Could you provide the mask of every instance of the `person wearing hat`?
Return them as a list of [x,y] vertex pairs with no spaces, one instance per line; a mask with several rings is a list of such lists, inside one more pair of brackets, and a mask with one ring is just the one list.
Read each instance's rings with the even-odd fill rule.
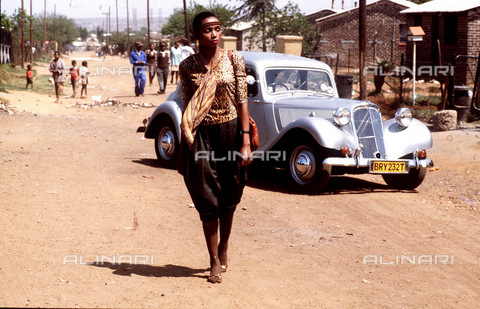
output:
[[144,90],[146,82],[146,77],[145,66],[147,62],[146,54],[142,49],[143,45],[141,41],[136,41],[135,44],[136,50],[132,51],[130,55],[130,61],[133,66],[133,73],[135,84],[135,96],[144,96]]

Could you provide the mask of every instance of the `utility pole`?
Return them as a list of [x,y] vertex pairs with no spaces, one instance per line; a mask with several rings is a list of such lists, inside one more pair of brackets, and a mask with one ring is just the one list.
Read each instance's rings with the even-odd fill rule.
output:
[[130,53],[130,36],[129,19],[129,15],[128,0],[126,0],[127,16],[127,49],[129,55]]
[[45,45],[47,40],[46,23],[46,0],[44,0],[44,42],[43,44]]
[[21,12],[22,10],[21,17],[21,64],[22,70],[25,66],[25,45],[24,26],[24,21],[25,17],[24,10],[24,2],[25,1],[21,0]]
[[102,12],[103,15],[105,15],[105,21],[104,25],[102,20],[102,29],[104,29],[105,30],[103,34],[103,42],[107,48],[108,50],[108,12]]
[[188,46],[190,46],[191,42],[190,41],[189,29],[188,24],[188,18],[187,13],[186,0],[183,0],[184,7],[184,11],[185,29],[186,37],[188,42]]
[[359,5],[359,69],[360,91],[360,100],[367,100],[367,80],[365,75],[364,77],[364,70],[366,63],[366,56],[365,52],[366,42],[366,0],[360,0]]
[[149,4],[149,0],[147,0],[147,33],[148,31],[147,36],[147,45],[149,49],[150,43],[150,15],[149,17],[150,11]]
[[53,40],[56,45],[56,4],[54,4],[54,40]]
[[32,0],[30,0],[30,55],[31,55],[30,59],[30,63],[33,64],[34,59],[33,58],[34,54],[33,56],[33,15],[32,4]]
[[109,53],[110,49],[110,45],[111,41],[110,37],[111,33],[111,8],[109,5],[108,18],[108,31],[107,36],[108,34],[107,38],[108,40],[107,49],[107,53]]
[[119,31],[118,16],[118,0],[116,0],[116,30],[117,36]]

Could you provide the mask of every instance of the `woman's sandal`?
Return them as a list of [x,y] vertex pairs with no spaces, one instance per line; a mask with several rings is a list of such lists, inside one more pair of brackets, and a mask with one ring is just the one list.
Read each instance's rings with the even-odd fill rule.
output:
[[222,278],[221,274],[217,274],[215,275],[209,276],[207,280],[208,282],[213,283],[220,283],[222,282]]
[[228,265],[221,265],[220,267],[223,273],[227,271],[228,267]]

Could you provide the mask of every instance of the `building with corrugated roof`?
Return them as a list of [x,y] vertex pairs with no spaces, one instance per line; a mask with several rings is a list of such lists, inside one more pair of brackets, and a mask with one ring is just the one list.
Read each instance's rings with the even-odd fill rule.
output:
[[[459,1],[445,0],[432,0],[432,1],[404,10],[401,13],[406,16],[406,21],[409,26],[421,26],[425,33],[423,41],[417,43],[417,67],[426,66],[435,66],[439,65],[441,60],[443,66],[451,64],[454,55],[464,55],[473,59],[463,58],[458,60],[458,67],[455,68],[457,80],[463,83],[471,82],[472,77],[475,73],[477,61],[472,58],[478,58],[480,51],[480,0],[463,0]],[[409,42],[407,45],[407,55],[413,54],[413,44]],[[411,56],[408,57],[407,65],[411,65]]]
[[[366,40],[367,38],[366,52],[367,62],[374,62],[376,57],[389,60],[400,65],[401,54],[406,52],[406,40],[407,30],[406,15],[399,12],[409,8],[415,8],[417,4],[404,0],[380,0],[366,5],[367,25]],[[320,35],[317,48],[315,54],[325,56],[335,60],[338,54],[340,66],[348,66],[352,68],[357,68],[359,60],[359,7],[341,11],[316,19],[315,24]]]

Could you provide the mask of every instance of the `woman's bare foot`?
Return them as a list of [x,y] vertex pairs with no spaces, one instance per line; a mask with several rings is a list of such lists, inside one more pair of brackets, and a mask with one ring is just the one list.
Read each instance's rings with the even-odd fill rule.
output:
[[218,247],[218,252],[220,264],[220,269],[221,267],[222,272],[226,272],[228,267],[228,263],[227,262],[228,258],[227,253],[228,247],[228,243],[226,244],[219,244]]
[[221,283],[222,281],[222,275],[221,277],[222,268],[221,268],[219,259],[216,257],[214,257],[210,264],[211,264],[211,269],[210,274],[207,279],[208,282],[213,283]]

